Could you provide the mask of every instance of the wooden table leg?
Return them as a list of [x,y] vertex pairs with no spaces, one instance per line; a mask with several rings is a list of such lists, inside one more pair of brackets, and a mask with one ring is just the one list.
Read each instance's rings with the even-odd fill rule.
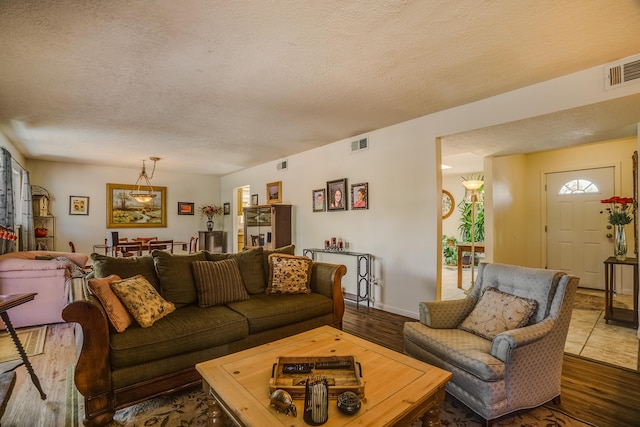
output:
[[427,412],[423,415],[422,420],[422,427],[441,427],[440,418],[441,409],[445,398],[445,388],[443,387],[439,390],[438,390],[434,396],[434,402]]
[[207,397],[207,403],[208,407],[207,412],[207,427],[225,427],[227,417],[222,408],[219,404],[217,400],[211,393],[211,388],[207,382],[203,380],[203,389]]
[[38,378],[35,373],[26,353],[10,320],[7,311],[0,313],[0,316],[4,322],[8,332],[17,349],[20,356],[31,378],[32,382],[39,392],[42,400],[46,400],[46,395],[43,390],[40,383]]

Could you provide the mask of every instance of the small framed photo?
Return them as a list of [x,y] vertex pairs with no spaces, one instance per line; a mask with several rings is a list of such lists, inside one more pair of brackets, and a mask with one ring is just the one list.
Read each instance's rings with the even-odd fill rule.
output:
[[327,195],[328,199],[327,208],[328,211],[338,211],[347,210],[348,203],[347,182],[346,178],[330,181],[327,182]]
[[228,202],[223,204],[223,214],[225,215],[229,215],[230,213],[230,202],[229,204]]
[[322,212],[326,211],[326,199],[325,195],[326,193],[326,189],[317,189],[312,191],[312,208],[313,212]]
[[351,210],[359,210],[368,209],[369,205],[368,200],[368,183],[361,183],[357,184],[352,184],[351,187]]
[[194,203],[186,202],[178,202],[178,215],[194,215]]
[[258,194],[255,194],[251,195],[251,206],[257,206],[259,201]]
[[282,201],[282,181],[274,182],[266,184],[266,195],[268,204],[281,203]]
[[69,213],[71,215],[89,215],[89,197],[81,196],[70,196]]

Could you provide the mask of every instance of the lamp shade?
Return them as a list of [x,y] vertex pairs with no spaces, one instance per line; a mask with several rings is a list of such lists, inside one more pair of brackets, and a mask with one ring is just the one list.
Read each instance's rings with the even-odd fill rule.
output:
[[466,189],[471,190],[478,190],[484,183],[484,181],[480,180],[467,180],[462,182],[463,185]]

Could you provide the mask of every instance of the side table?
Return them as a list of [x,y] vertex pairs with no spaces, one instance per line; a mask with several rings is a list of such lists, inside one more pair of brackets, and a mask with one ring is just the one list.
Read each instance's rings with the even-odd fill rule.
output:
[[43,390],[24,349],[10,320],[7,310],[33,300],[36,294],[37,293],[26,293],[24,294],[0,295],[0,315],[19,354],[31,378],[32,382],[39,392],[42,400],[46,400],[46,395]]
[[[638,258],[627,258],[624,260],[619,260],[612,256],[604,261],[605,267],[605,319],[608,324],[610,320],[626,324],[633,327],[638,327]],[[613,302],[613,298],[616,291],[615,265],[625,266],[629,266],[633,268],[633,309],[614,307]]]

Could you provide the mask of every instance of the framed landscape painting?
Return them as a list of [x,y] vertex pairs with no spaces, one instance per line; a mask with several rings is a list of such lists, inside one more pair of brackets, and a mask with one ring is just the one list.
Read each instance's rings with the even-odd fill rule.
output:
[[130,194],[131,190],[135,189],[135,185],[117,184],[107,183],[107,228],[158,228],[167,226],[166,199],[166,187],[153,187],[155,197],[148,203],[138,203]]

